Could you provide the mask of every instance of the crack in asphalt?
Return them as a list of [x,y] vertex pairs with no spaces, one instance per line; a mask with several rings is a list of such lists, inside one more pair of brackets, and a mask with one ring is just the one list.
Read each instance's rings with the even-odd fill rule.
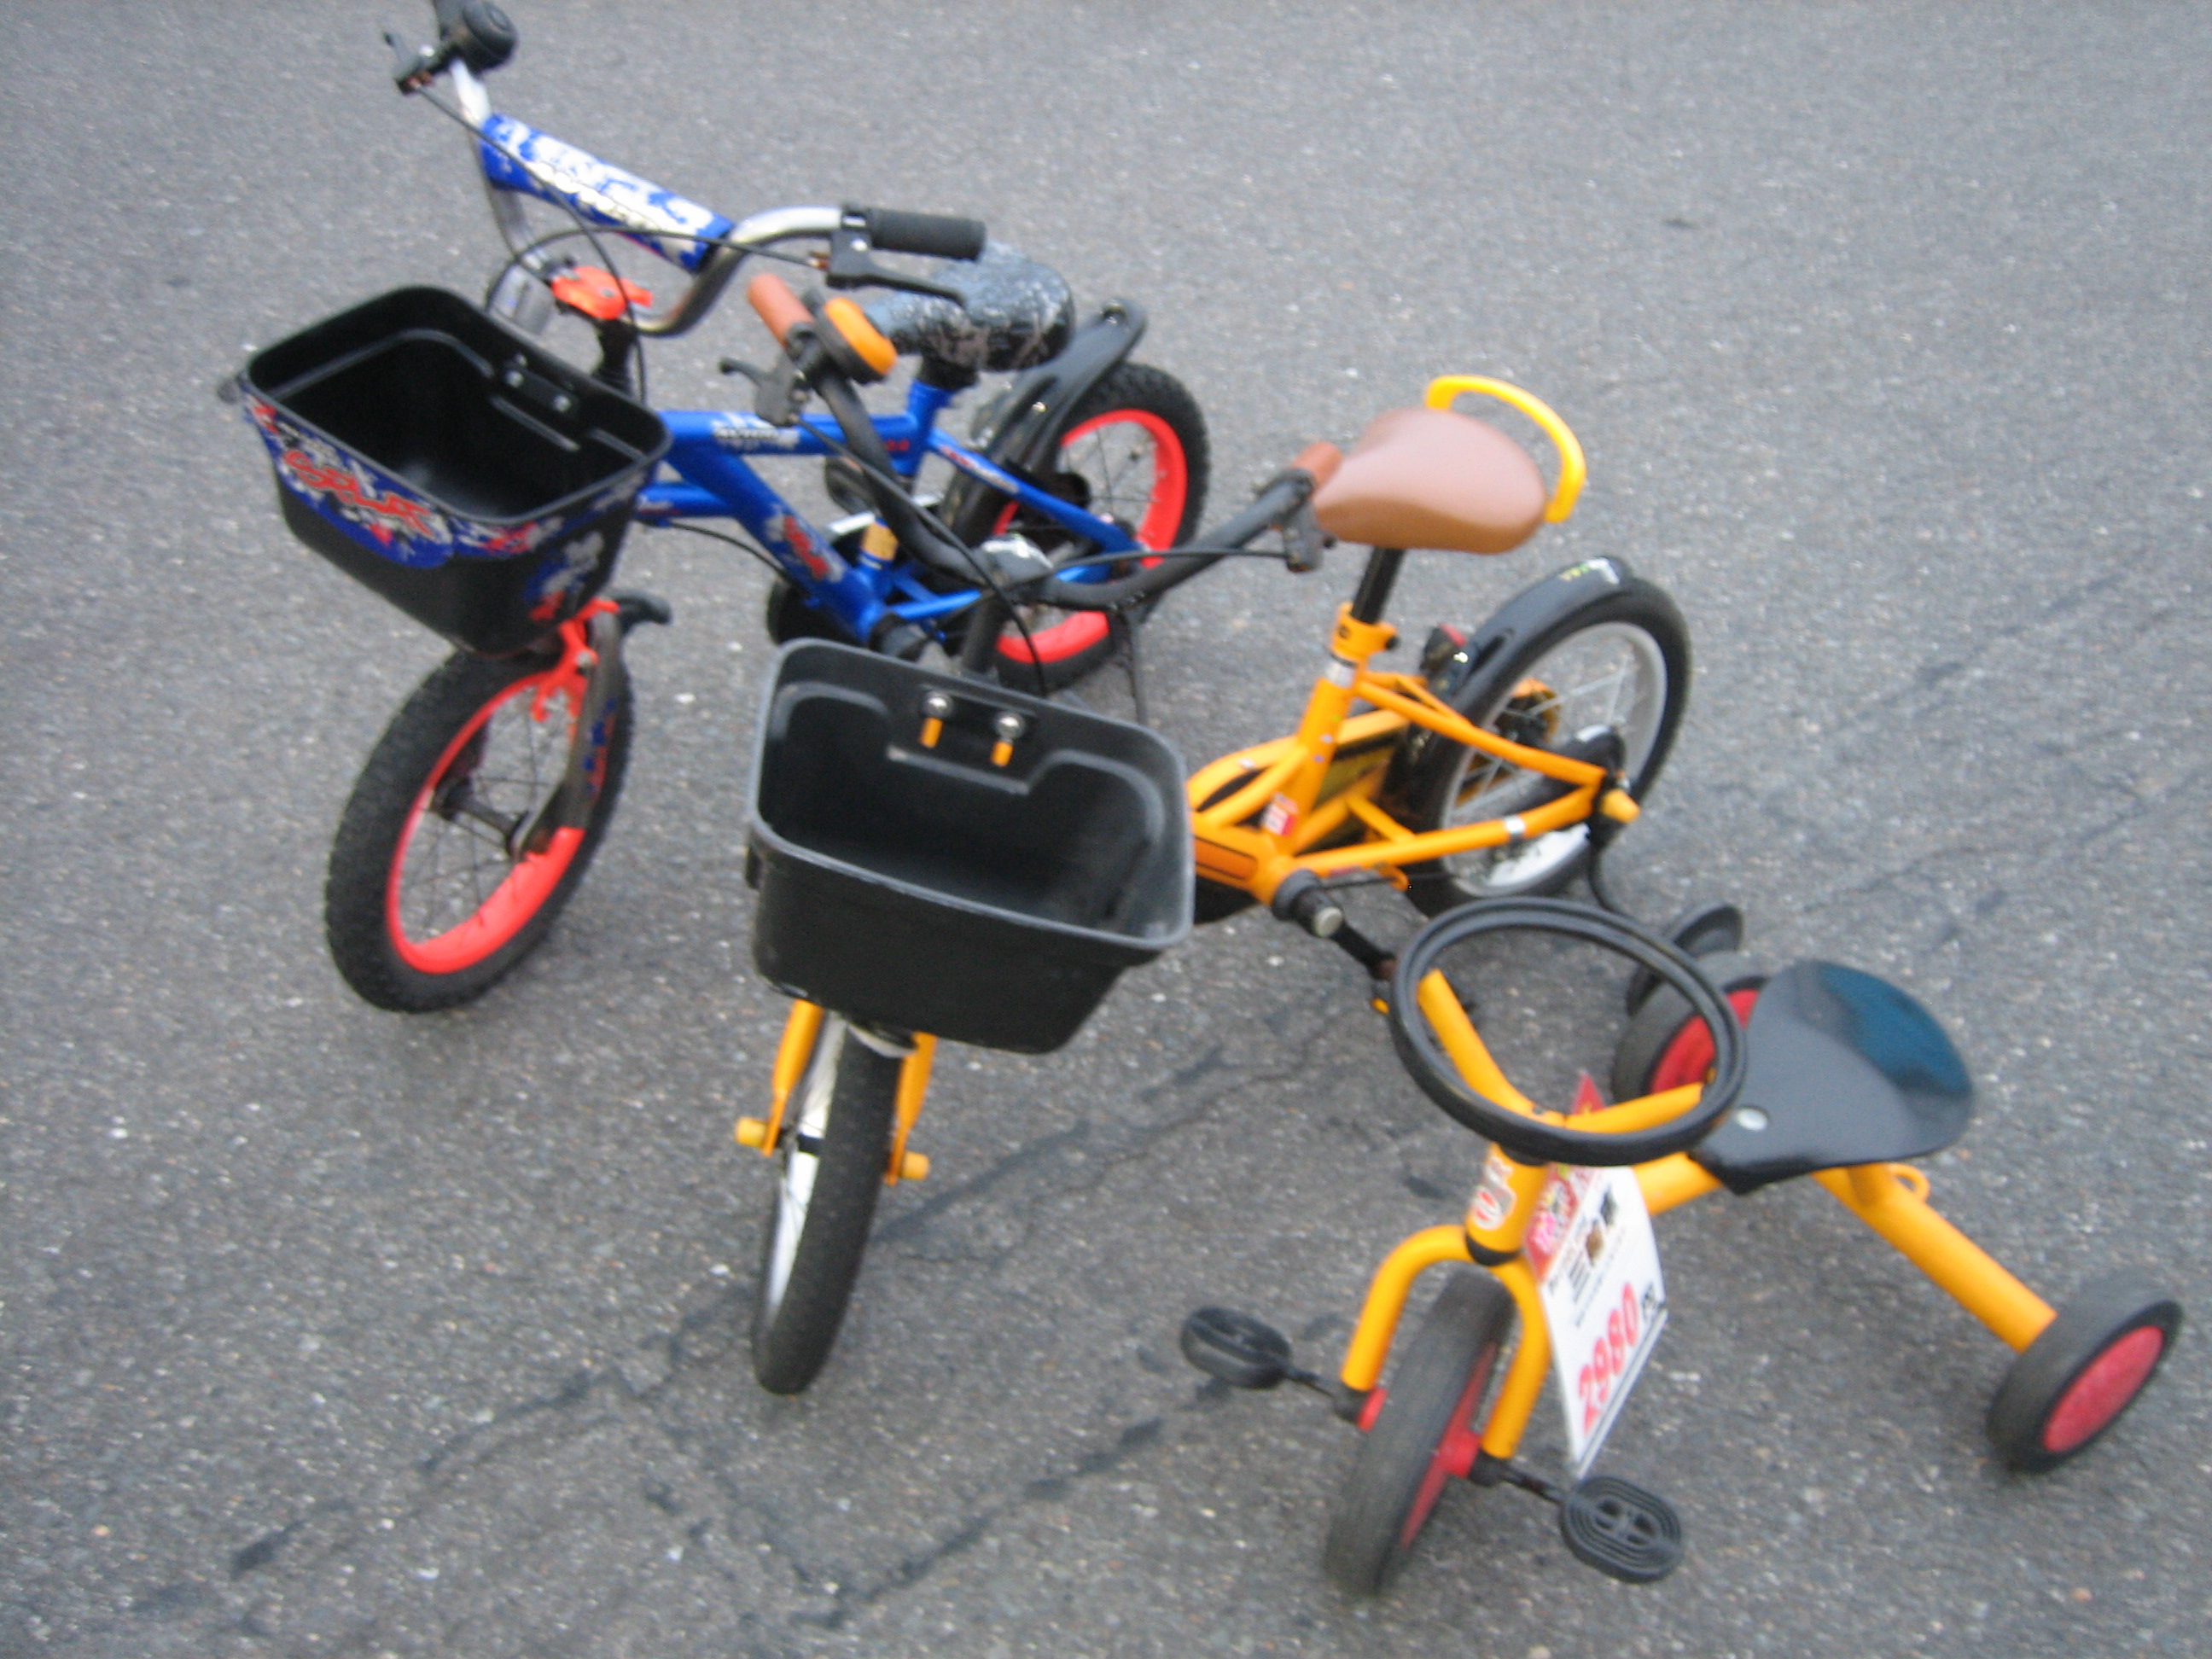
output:
[[906,1556],[867,1584],[839,1586],[833,1594],[834,1606],[823,1611],[803,1610],[791,1615],[791,1623],[836,1631],[854,1615],[920,1583],[939,1563],[975,1547],[996,1522],[1033,1504],[1063,1500],[1079,1482],[1117,1470],[1162,1440],[1165,1419],[1154,1416],[1124,1425],[1113,1443],[1075,1458],[1065,1474],[1031,1479],[1018,1492],[971,1512],[954,1528],[932,1544]]

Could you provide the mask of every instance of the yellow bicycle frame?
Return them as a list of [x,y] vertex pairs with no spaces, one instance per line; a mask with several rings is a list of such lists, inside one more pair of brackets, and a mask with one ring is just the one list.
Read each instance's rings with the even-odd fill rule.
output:
[[[1540,1393],[1551,1356],[1551,1335],[1535,1280],[1521,1249],[1552,1165],[1507,1160],[1510,1206],[1496,1224],[1430,1227],[1406,1239],[1385,1258],[1372,1279],[1339,1376],[1345,1389],[1358,1396],[1376,1389],[1412,1287],[1425,1270],[1439,1264],[1485,1262],[1513,1297],[1520,1316],[1521,1340],[1480,1436],[1483,1453],[1501,1461],[1514,1455]],[[2016,1352],[2026,1348],[2051,1320],[2054,1310],[1929,1206],[1926,1176],[1911,1165],[1881,1163],[1819,1171],[1813,1177]],[[1419,988],[1420,1008],[1467,1085],[1508,1109],[1598,1133],[1654,1127],[1695,1107],[1703,1089],[1694,1085],[1631,1100],[1569,1120],[1528,1100],[1506,1079],[1442,974],[1431,972]],[[1720,1188],[1722,1184],[1684,1152],[1634,1167],[1645,1206],[1654,1216]]]
[[[1359,621],[1348,604],[1339,608],[1330,641],[1328,663],[1315,682],[1296,733],[1224,756],[1200,769],[1188,781],[1198,874],[1267,903],[1287,877],[1301,869],[1321,878],[1358,871],[1374,871],[1403,888],[1403,866],[1480,849],[1515,845],[1585,822],[1598,813],[1626,824],[1638,816],[1637,802],[1601,766],[1515,743],[1478,726],[1437,698],[1419,675],[1371,672],[1370,661],[1398,638],[1388,623]],[[1395,744],[1407,727],[1416,727],[1569,786],[1566,793],[1526,813],[1419,834],[1399,823],[1377,801]],[[1426,389],[1429,406],[1443,408],[1464,392],[1495,397],[1528,414],[1559,451],[1561,474],[1545,515],[1554,523],[1571,514],[1585,474],[1583,452],[1571,430],[1547,405],[1516,386],[1478,377],[1441,377]],[[804,1002],[794,1005],[779,1050],[770,1116],[738,1120],[736,1139],[771,1156],[779,1144],[786,1101],[817,1039],[823,1011]],[[901,1077],[897,1133],[885,1180],[922,1179],[928,1160],[906,1146],[927,1086],[934,1039],[922,1038]]]
[[[1297,733],[1224,757],[1199,771],[1188,783],[1198,870],[1204,878],[1270,902],[1285,878],[1301,869],[1321,878],[1356,871],[1376,871],[1403,885],[1403,866],[1484,848],[1513,845],[1587,821],[1596,811],[1626,823],[1637,817],[1637,803],[1598,765],[1519,744],[1476,726],[1438,699],[1419,675],[1372,672],[1368,663],[1397,638],[1389,623],[1359,622],[1346,605],[1338,612],[1328,665],[1315,683]],[[1376,799],[1397,735],[1412,726],[1570,786],[1567,793],[1527,813],[1419,834],[1391,817]],[[1376,712],[1354,716],[1360,702]]]

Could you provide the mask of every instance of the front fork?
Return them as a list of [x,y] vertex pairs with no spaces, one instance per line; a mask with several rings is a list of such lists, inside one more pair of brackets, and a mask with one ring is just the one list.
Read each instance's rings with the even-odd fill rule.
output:
[[[787,1018],[773,1069],[770,1110],[768,1118],[738,1117],[732,1132],[738,1143],[771,1157],[783,1140],[787,1108],[823,1035],[826,1012],[818,1005],[798,999]],[[895,1126],[884,1175],[885,1185],[926,1179],[931,1166],[927,1156],[908,1147],[909,1136],[924,1103],[937,1046],[936,1036],[916,1033],[901,1045],[906,1049],[896,1085]]]
[[642,595],[595,598],[558,629],[558,659],[539,684],[532,706],[532,720],[544,720],[555,697],[565,696],[576,718],[561,782],[532,812],[514,826],[507,837],[509,857],[518,858],[542,849],[559,830],[588,826],[604,781],[615,709],[629,682],[623,649],[629,631],[641,622],[667,623],[672,615],[665,602]]

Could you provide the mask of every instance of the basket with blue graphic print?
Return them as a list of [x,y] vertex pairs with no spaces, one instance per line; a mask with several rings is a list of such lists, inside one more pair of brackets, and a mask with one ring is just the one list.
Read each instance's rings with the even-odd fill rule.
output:
[[595,595],[610,578],[638,495],[668,446],[666,429],[653,411],[544,350],[459,296],[435,289],[401,289],[327,319],[255,355],[240,376],[244,408],[267,445],[287,525],[300,540],[424,624],[469,650],[494,657],[529,649]]

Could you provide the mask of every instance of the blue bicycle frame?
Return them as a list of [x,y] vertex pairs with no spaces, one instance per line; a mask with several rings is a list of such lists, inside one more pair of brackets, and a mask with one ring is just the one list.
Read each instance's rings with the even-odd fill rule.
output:
[[[879,560],[860,550],[857,536],[840,548],[759,476],[748,459],[765,455],[824,458],[843,447],[834,420],[816,415],[781,428],[746,411],[659,411],[672,439],[663,471],[639,496],[635,521],[653,527],[708,518],[735,520],[767,553],[784,578],[855,641],[869,643],[889,618],[933,630],[978,599],[975,588],[947,592],[909,559]],[[687,291],[666,310],[625,319],[638,334],[676,334],[703,317],[745,255],[777,240],[823,234],[837,222],[835,209],[779,209],[738,223],[491,109],[482,83],[457,63],[451,71],[464,118],[478,135],[477,155],[496,217],[522,271],[542,279],[556,267],[522,217],[519,196],[533,196],[566,210],[581,223],[625,238],[693,275]],[[1128,531],[1030,484],[945,434],[937,422],[958,394],[916,380],[902,413],[872,417],[897,471],[911,481],[930,453],[1106,554],[1144,551]],[[1072,573],[1068,580],[1106,580],[1108,567]]]
[[[747,411],[659,411],[672,439],[665,465],[678,479],[651,483],[638,498],[636,523],[657,526],[690,519],[732,518],[744,526],[793,584],[856,641],[868,642],[888,617],[930,628],[975,603],[975,589],[944,592],[931,587],[910,560],[880,561],[860,550],[849,558],[746,463],[752,455],[828,456],[840,434],[828,416],[806,416],[794,427],[779,428]],[[1030,484],[953,440],[938,426],[938,418],[957,395],[916,380],[902,414],[874,416],[874,424],[898,472],[911,480],[930,453],[1109,554],[1145,550],[1126,530]],[[1069,578],[1103,580],[1102,567]]]

